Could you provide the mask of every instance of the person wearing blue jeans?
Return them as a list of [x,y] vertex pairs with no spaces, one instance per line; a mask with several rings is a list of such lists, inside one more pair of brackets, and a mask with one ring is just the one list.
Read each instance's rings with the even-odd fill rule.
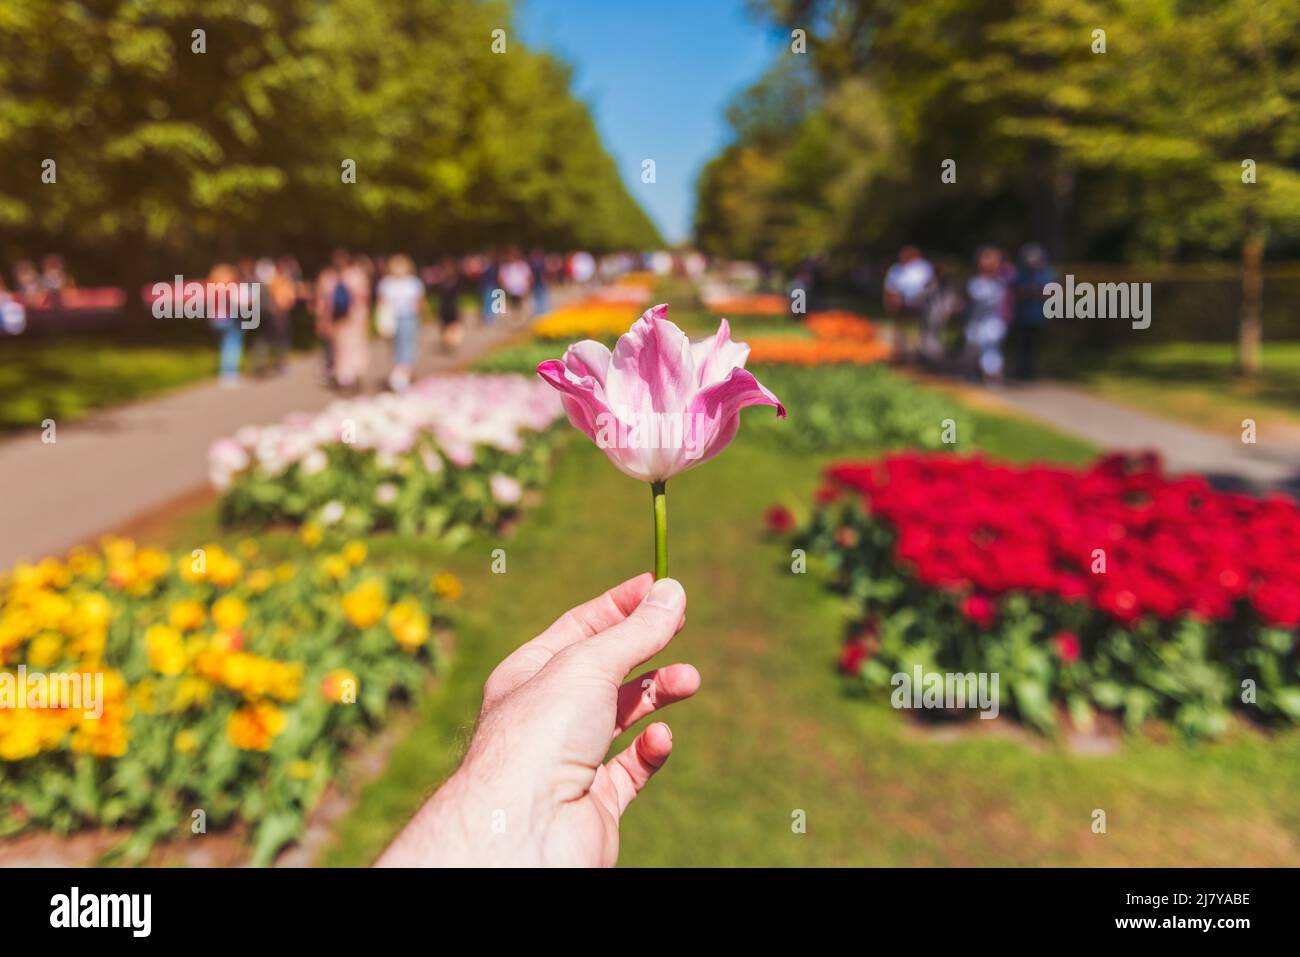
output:
[[402,392],[409,386],[418,351],[418,333],[427,309],[425,286],[415,273],[414,263],[405,255],[394,255],[388,261],[388,274],[378,283],[377,294],[380,307],[390,310],[395,320],[394,337],[394,366],[389,378],[389,385],[396,392]]
[[239,320],[234,318],[228,318],[218,323],[220,356],[219,363],[221,381],[223,385],[237,384],[239,380],[243,345],[243,332]]
[[486,325],[492,324],[496,318],[495,305],[499,274],[499,262],[494,254],[488,260],[486,267],[481,275],[482,291],[482,322]]
[[529,266],[532,274],[533,284],[533,307],[532,312],[534,316],[540,316],[546,314],[549,310],[549,302],[547,292],[546,258],[544,253],[539,250],[533,253],[529,260]]
[[1052,266],[1043,247],[1035,243],[1028,243],[1021,247],[1014,285],[1016,330],[1019,337],[1018,377],[1025,380],[1033,379],[1037,372],[1037,355],[1043,328],[1046,322],[1044,308],[1045,286],[1056,281],[1056,271]]
[[[219,338],[219,376],[221,387],[233,388],[239,385],[243,346],[243,334],[237,302],[227,302],[227,312],[234,314],[209,316],[209,321]],[[228,290],[238,288],[239,276],[233,268],[223,263],[213,268],[208,278],[208,286],[221,286]]]

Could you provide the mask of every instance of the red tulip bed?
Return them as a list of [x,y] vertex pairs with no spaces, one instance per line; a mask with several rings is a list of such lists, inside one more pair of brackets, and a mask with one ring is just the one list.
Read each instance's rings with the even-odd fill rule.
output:
[[[1223,732],[1234,708],[1262,722],[1300,721],[1300,510],[1292,499],[1217,492],[1200,476],[1166,478],[1155,456],[1109,456],[1082,470],[1042,465],[1019,467],[979,458],[910,452],[870,461],[845,461],[827,468],[812,517],[797,537],[811,556],[820,556],[855,610],[854,630],[841,656],[841,667],[871,687],[888,687],[894,674],[921,666],[928,671],[999,673],[1004,709],[1045,730],[1056,725],[1063,709],[1075,724],[1090,725],[1097,711],[1120,714],[1131,730],[1150,718],[1167,718],[1188,734],[1213,737]],[[791,522],[778,508],[768,514],[773,531]]]

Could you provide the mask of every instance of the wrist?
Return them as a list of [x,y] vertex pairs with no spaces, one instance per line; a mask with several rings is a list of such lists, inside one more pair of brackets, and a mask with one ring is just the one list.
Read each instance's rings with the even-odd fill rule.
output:
[[482,770],[471,757],[430,798],[377,862],[379,866],[412,867],[453,867],[518,866],[538,863],[541,859],[541,846],[537,836],[545,831],[545,822],[538,819],[539,804],[531,793],[507,786]]
[[443,867],[472,866],[469,853],[471,845],[463,816],[460,812],[464,784],[458,778],[459,771],[450,777],[422,806],[376,862],[380,867]]

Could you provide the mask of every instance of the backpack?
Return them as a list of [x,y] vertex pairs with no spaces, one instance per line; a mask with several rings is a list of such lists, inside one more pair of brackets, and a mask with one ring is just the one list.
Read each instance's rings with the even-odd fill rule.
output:
[[335,284],[332,295],[332,317],[336,322],[347,318],[351,303],[351,294],[343,280],[339,279]]

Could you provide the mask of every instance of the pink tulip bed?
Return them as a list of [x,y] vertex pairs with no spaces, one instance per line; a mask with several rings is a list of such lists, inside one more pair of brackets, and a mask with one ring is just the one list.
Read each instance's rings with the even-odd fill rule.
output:
[[1056,727],[1065,713],[1076,726],[1090,727],[1098,712],[1118,714],[1132,730],[1150,718],[1168,719],[1189,735],[1215,737],[1226,731],[1232,711],[1266,724],[1300,721],[1300,509],[1292,499],[1218,492],[1199,476],[1168,478],[1153,457],[1110,456],[1082,470],[1038,465],[1023,467],[956,455],[908,452],[870,461],[843,461],[827,469],[809,521],[796,532],[790,514],[777,507],[767,517],[773,532],[794,532],[798,544],[823,562],[835,587],[856,609],[840,667],[870,689],[888,689],[894,674],[924,671],[998,673],[1005,709],[1042,729]]
[[384,529],[432,535],[454,546],[477,530],[495,528],[518,511],[528,490],[538,488],[548,472],[556,437],[552,427],[563,415],[558,396],[540,380],[519,375],[466,375],[437,376],[419,382],[406,392],[335,402],[319,414],[296,414],[275,425],[243,427],[233,436],[216,441],[209,451],[209,480],[222,493],[221,516],[226,524],[305,523],[351,535]]

